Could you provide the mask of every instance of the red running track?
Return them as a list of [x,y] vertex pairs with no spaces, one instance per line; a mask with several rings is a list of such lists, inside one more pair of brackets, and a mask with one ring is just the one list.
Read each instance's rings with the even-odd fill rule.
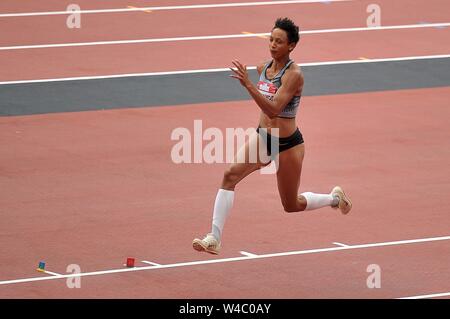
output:
[[[348,1],[326,4],[320,3],[242,7],[193,9],[143,12],[98,13],[81,15],[81,28],[76,30],[67,28],[66,23],[67,15],[58,15],[0,18],[0,28],[2,35],[0,39],[0,46],[102,41],[142,39],[149,38],[164,38],[234,34],[239,34],[244,31],[256,33],[270,32],[273,23],[277,17],[289,15],[300,25],[301,30],[331,29],[359,27],[366,27],[369,14],[366,10],[371,1]],[[428,23],[450,22],[446,9],[449,5],[447,1],[439,0],[401,0],[393,1],[383,0],[377,2],[381,9],[381,22],[383,26]],[[108,8],[125,8],[129,5],[139,6],[122,1],[122,5],[115,6],[108,1]],[[64,11],[66,7],[59,5],[48,11]],[[38,12],[43,10],[34,9],[29,12]],[[0,8],[1,12],[13,11]],[[84,4],[80,3],[81,8],[86,10]],[[157,6],[152,2],[146,6]],[[23,7],[22,12],[28,11]]]
[[[307,213],[287,214],[282,211],[274,176],[254,174],[238,186],[235,205],[225,228],[222,254],[218,257],[199,254],[191,248],[191,240],[209,230],[212,204],[226,164],[174,164],[170,158],[172,130],[178,127],[192,128],[194,119],[203,119],[203,127],[254,127],[258,112],[252,102],[238,102],[155,108],[131,109],[0,118],[1,166],[1,239],[4,249],[0,259],[2,280],[42,276],[34,271],[38,261],[45,260],[49,271],[65,274],[67,264],[79,264],[83,272],[121,268],[127,256],[163,264],[239,256],[241,250],[257,254],[330,247],[332,243],[359,244],[442,236],[448,236],[448,162],[450,158],[447,123],[449,88],[438,88],[316,97],[306,97],[300,110],[299,124],[305,136],[307,151],[302,179],[301,191],[327,192],[338,182],[352,195],[354,210],[346,217],[330,209]],[[0,286],[0,297],[44,297],[207,298],[390,298],[449,291],[450,274],[448,270],[450,242],[443,241],[305,255],[88,277],[82,278],[82,289],[67,289],[64,280],[58,280]],[[366,266],[377,263],[382,269],[382,289],[368,289]]]
[[[218,257],[199,254],[191,248],[191,240],[209,230],[213,201],[226,164],[175,164],[170,160],[171,132],[178,127],[192,128],[194,120],[201,119],[204,127],[255,127],[258,111],[251,101],[157,108],[128,109],[0,118],[0,212],[2,219],[0,234],[3,250],[0,256],[0,281],[45,276],[35,271],[39,261],[46,260],[48,270],[64,274],[68,264],[79,264],[83,272],[122,268],[126,257],[166,264],[236,257],[240,251],[262,254],[332,247],[335,241],[350,245],[444,236],[448,236],[449,140],[448,124],[450,89],[434,88],[304,98],[298,121],[306,140],[307,152],[300,191],[328,192],[338,182],[352,195],[354,209],[350,215],[342,216],[330,209],[307,213],[283,214],[274,176],[254,174],[238,186],[234,209],[225,228],[222,254]],[[68,289],[63,279],[37,282],[0,285],[0,298],[90,298],[94,297],[153,298],[389,298],[449,292],[449,241],[345,250],[312,254],[84,277],[80,289]],[[103,46],[87,48],[0,51],[1,80],[178,70],[227,66],[230,58],[238,57],[252,65],[268,57],[264,40],[258,39],[172,43],[166,46],[144,45]],[[416,29],[399,31],[384,31],[304,36],[294,58],[299,62],[432,54],[448,54],[448,29]],[[153,36],[154,28],[140,27],[169,15],[161,11],[157,14],[122,14],[117,17],[132,17],[136,25],[122,29],[123,18],[114,25],[69,35],[67,30],[53,30],[56,19],[46,17],[36,29],[41,35],[29,38],[21,29],[21,19],[13,19],[13,37],[3,37],[5,46],[46,40],[51,30],[55,39],[69,41],[86,39],[105,40],[104,35]],[[421,10],[411,10],[400,2],[377,1],[383,8],[383,23],[396,24],[442,21],[447,1],[407,1]],[[302,18],[308,28],[323,28],[361,25],[362,10],[352,10],[356,2],[351,4],[301,5],[307,13]],[[0,9],[3,13],[56,9],[56,1],[28,2],[26,8],[16,8],[16,2],[2,1]],[[267,27],[264,18],[257,24],[238,16],[240,22],[232,23],[233,31],[264,32]],[[382,269],[381,289],[367,289],[367,267],[377,263]],[[199,19],[174,25],[174,34],[178,34],[179,26],[187,25],[186,32],[202,30]],[[83,8],[104,8],[104,2],[79,2]],[[212,31],[226,33],[221,27],[228,20],[223,15]],[[102,15],[94,15],[85,21],[100,24]],[[255,7],[262,15],[279,14],[279,7],[270,13]],[[116,0],[107,6],[121,7],[129,4]],[[315,11],[324,14],[322,19],[312,16]],[[172,12],[170,16],[180,18],[182,14]],[[334,11],[342,18],[330,17]],[[241,11],[227,9],[228,14]],[[132,2],[137,7],[145,2]]]
[[[94,14],[83,16],[83,27],[79,30],[66,29],[64,16],[5,18],[0,19],[0,30],[8,30],[2,37],[2,46],[116,40],[234,34],[245,32],[268,32],[275,18],[286,13],[286,8],[300,19],[303,30],[354,27],[364,27],[367,19],[366,2],[351,2],[326,4],[321,3],[284,6],[255,7],[245,10],[241,8],[162,11],[146,13]],[[262,38],[242,38],[235,39],[182,41],[157,43],[108,45],[56,48],[0,50],[1,72],[0,81],[29,80],[35,79],[154,72],[228,67],[231,60],[237,58],[249,65],[255,65],[268,58],[267,40]],[[450,44],[446,39],[450,37],[450,28],[425,28],[397,30],[346,32],[304,35],[292,57],[299,63],[327,61],[399,57],[422,55],[449,54]],[[448,6],[441,1],[433,1],[433,6],[424,1],[404,2],[381,1],[382,15],[382,25],[395,25],[446,22],[445,10],[436,10]],[[167,24],[167,19],[178,21],[168,27],[160,27]],[[249,14],[260,17],[256,19],[248,19]],[[35,32],[23,32],[31,29]]]

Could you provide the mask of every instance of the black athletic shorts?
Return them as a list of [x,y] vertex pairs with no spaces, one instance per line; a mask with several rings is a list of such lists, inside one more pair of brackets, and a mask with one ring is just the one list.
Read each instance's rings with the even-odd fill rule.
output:
[[298,127],[294,133],[288,137],[284,137],[278,138],[271,135],[266,130],[265,134],[261,134],[260,129],[261,129],[260,125],[256,130],[265,140],[265,135],[267,135],[266,145],[267,151],[267,155],[273,157],[271,153],[272,138],[273,139],[278,139],[278,144],[279,148],[278,153],[280,153],[293,147],[304,143],[303,137]]

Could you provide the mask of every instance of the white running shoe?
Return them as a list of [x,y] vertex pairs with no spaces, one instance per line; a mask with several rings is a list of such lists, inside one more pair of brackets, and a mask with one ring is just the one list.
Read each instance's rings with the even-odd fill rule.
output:
[[352,203],[350,199],[344,192],[342,188],[338,186],[334,187],[331,193],[334,196],[338,196],[339,200],[338,206],[332,208],[337,209],[339,208],[344,215],[349,213],[352,208]]
[[215,237],[212,233],[208,233],[203,239],[199,239],[197,238],[193,240],[193,248],[198,251],[203,252],[207,252],[213,254],[218,254],[220,251],[221,244],[220,243]]

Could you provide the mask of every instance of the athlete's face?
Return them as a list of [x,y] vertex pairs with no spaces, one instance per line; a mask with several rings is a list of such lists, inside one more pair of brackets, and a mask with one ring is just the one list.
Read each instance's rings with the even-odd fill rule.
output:
[[276,28],[272,30],[269,42],[269,47],[271,54],[273,58],[281,58],[284,56],[289,55],[289,54],[295,47],[295,43],[289,43],[288,38],[286,31],[283,30],[278,28]]

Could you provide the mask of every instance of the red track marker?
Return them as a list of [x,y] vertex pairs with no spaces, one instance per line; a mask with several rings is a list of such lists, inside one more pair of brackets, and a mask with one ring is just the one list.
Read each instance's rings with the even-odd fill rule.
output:
[[133,258],[127,258],[126,266],[132,268],[130,267],[134,267],[135,261],[135,259]]

